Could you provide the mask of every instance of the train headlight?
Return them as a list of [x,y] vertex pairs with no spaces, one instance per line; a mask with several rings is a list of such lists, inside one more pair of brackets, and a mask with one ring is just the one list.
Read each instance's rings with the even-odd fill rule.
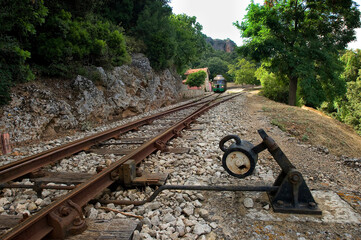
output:
[[222,88],[224,88],[223,84],[221,87]]

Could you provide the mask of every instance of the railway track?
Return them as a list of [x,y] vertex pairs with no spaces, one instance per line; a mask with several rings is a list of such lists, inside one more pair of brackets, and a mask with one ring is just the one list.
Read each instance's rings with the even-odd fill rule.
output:
[[[124,177],[124,166],[139,166],[143,159],[158,150],[165,151],[167,142],[171,139],[179,136],[182,130],[189,127],[202,113],[221,103],[237,96],[238,95],[212,97],[180,106],[161,113],[150,116],[76,141],[11,163],[0,167],[0,188],[29,188],[35,190],[40,196],[44,189],[66,190],[66,194],[59,197],[35,214],[25,220],[2,236],[1,239],[21,239],[64,238],[71,234],[81,233],[86,227],[82,211],[82,207],[113,183],[119,181],[127,181]],[[75,154],[86,151],[89,155],[88,159],[93,159],[94,165],[85,169],[79,169],[75,166],[77,159]],[[57,173],[57,169],[61,169],[68,163],[74,164],[66,169],[67,174],[63,173]],[[108,156],[107,161],[100,162],[96,155]],[[143,178],[142,184],[151,182],[152,179]],[[30,179],[20,183],[14,181],[21,178]],[[118,147],[128,145],[127,149]]]

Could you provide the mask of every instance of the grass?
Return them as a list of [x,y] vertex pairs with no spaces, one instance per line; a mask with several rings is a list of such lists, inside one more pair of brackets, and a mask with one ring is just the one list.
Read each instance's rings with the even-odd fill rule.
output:
[[303,108],[295,107],[272,101],[262,96],[257,95],[257,90],[250,93],[248,100],[249,99],[250,106],[256,111],[263,109],[260,112],[269,118],[272,125],[276,126],[283,131],[290,134],[300,141],[316,146],[324,146],[328,148],[332,154],[337,155],[335,156],[345,155],[359,158],[361,151],[361,137],[350,127],[325,115],[314,109],[308,108]]
[[309,136],[306,134],[304,134],[301,139],[304,143],[305,142],[309,140]]
[[286,130],[286,129],[285,125],[281,122],[283,120],[276,119],[272,119],[271,122],[271,124],[280,128],[281,130],[285,132]]

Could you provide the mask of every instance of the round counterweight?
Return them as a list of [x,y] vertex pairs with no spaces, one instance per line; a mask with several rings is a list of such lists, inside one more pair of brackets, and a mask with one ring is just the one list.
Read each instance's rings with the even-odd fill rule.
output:
[[244,178],[252,174],[255,168],[256,162],[256,158],[255,158],[248,152],[244,149],[236,148],[232,148],[234,149],[229,149],[223,156],[222,161],[222,165],[225,170],[231,175],[238,178]]
[[[222,160],[222,165],[225,170],[231,175],[238,178],[244,178],[252,174],[255,168],[258,157],[258,155],[252,150],[254,146],[250,142],[242,140],[236,135],[229,135],[223,138],[222,138],[219,144],[220,148],[224,153]],[[231,140],[236,141],[227,148],[224,144],[227,142]]]
[[230,172],[231,171],[234,174],[241,175],[239,174],[243,175],[249,171],[251,167],[251,163],[247,156],[243,153],[241,152],[235,151],[231,153],[226,157],[226,166]]

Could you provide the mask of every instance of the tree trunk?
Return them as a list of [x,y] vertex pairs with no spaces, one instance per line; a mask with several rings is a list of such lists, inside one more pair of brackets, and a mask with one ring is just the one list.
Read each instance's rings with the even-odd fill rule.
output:
[[298,78],[296,77],[290,77],[289,80],[290,78],[289,91],[289,95],[288,104],[292,106],[295,106],[296,104],[296,98],[297,86]]

